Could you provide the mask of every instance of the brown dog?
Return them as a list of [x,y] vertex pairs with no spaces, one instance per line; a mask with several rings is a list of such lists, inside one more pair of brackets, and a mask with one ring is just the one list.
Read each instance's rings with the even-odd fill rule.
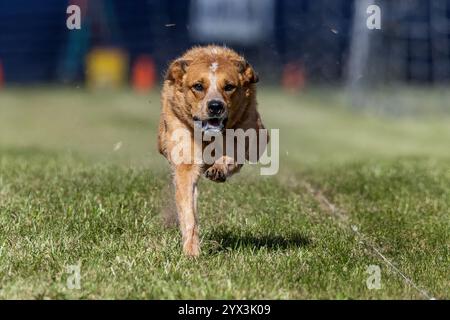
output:
[[[171,63],[167,71],[162,92],[162,109],[159,126],[158,144],[160,153],[166,157],[172,168],[178,219],[183,239],[183,251],[190,256],[198,256],[200,252],[197,219],[197,182],[201,174],[216,182],[223,182],[233,174],[239,171],[243,164],[236,161],[236,155],[227,156],[226,152],[214,152],[214,163],[206,163],[200,158],[196,158],[194,148],[198,147],[202,152],[211,143],[207,141],[193,141],[196,129],[203,135],[214,135],[215,139],[225,139],[230,129],[253,129],[259,133],[264,127],[257,109],[255,82],[259,82],[256,73],[248,62],[231,49],[217,46],[207,46],[193,48]],[[175,137],[180,128],[188,132],[189,140],[182,152],[184,161],[180,162],[174,155],[175,149],[180,147],[180,142]],[[259,146],[260,134],[256,140],[245,139],[245,156],[248,161],[248,151],[250,144],[258,143],[258,158],[268,140],[266,137],[264,147]]]

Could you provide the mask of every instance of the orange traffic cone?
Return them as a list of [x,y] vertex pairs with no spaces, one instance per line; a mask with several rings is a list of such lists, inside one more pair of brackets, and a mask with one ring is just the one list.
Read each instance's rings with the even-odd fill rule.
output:
[[284,66],[282,77],[282,86],[290,92],[297,92],[303,89],[306,81],[304,69],[300,63],[289,63]]
[[137,58],[132,70],[132,85],[135,91],[140,92],[147,92],[153,88],[155,84],[156,80],[156,69],[155,64],[153,60],[150,56],[146,55],[142,55]]

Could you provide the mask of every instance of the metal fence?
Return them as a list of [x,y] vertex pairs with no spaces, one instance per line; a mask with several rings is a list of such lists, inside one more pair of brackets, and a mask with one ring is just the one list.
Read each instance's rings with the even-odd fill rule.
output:
[[[131,1],[109,0],[72,0],[10,1],[0,0],[0,59],[5,83],[64,83],[83,82],[86,75],[86,57],[94,47],[119,47],[127,54],[130,71],[137,58],[144,54],[150,56],[155,63],[158,77],[162,75],[168,61],[194,44],[213,43],[229,45],[242,53],[255,64],[266,84],[278,84],[297,76],[303,84],[346,84],[357,90],[393,82],[441,85],[448,84],[450,77],[450,0],[400,0],[396,1],[342,0],[190,0],[139,0]],[[66,26],[66,9],[71,3],[82,7],[82,30],[68,30]],[[381,30],[370,30],[366,27],[367,5],[376,4],[381,8]]]

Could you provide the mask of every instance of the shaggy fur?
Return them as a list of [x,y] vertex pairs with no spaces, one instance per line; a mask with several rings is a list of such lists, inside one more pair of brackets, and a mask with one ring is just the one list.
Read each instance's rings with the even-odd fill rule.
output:
[[[194,163],[193,149],[188,156],[192,161],[177,165],[172,157],[172,150],[178,142],[173,140],[173,134],[178,129],[183,128],[190,132],[191,142],[190,147],[194,147],[194,121],[204,124],[204,130],[221,131],[221,137],[225,140],[225,129],[264,129],[257,107],[255,83],[259,80],[252,67],[245,59],[229,48],[214,46],[192,48],[182,56],[171,63],[167,71],[162,91],[162,108],[159,127],[158,144],[160,153],[165,156],[171,165],[175,190],[175,198],[178,220],[183,239],[183,252],[189,256],[198,256],[200,252],[197,218],[197,181],[202,174],[211,180],[217,182],[223,182],[229,177],[240,170],[243,164],[237,164],[235,160],[224,153],[214,155],[217,160],[212,166],[204,163]],[[223,106],[223,113],[216,119],[212,119],[208,105],[212,101],[219,101]],[[200,147],[202,151],[210,142],[202,142]],[[246,139],[246,151],[250,142]]]

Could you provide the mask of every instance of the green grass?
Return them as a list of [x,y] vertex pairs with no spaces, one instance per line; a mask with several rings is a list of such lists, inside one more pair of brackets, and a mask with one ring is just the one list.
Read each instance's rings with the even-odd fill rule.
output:
[[[277,176],[260,177],[258,167],[246,166],[241,173],[225,184],[215,184],[206,180],[201,180],[199,204],[202,254],[197,260],[185,258],[181,253],[178,229],[164,227],[162,214],[170,197],[168,166],[156,149],[156,126],[159,113],[159,97],[157,92],[144,96],[128,92],[96,92],[51,88],[21,89],[10,88],[0,92],[0,298],[163,298],[259,298],[292,299],[298,298],[355,299],[420,299],[425,298],[383,262],[369,245],[374,245],[418,286],[437,298],[450,298],[450,117],[444,113],[393,118],[350,112],[341,94],[330,89],[291,96],[271,88],[261,89],[259,95],[261,113],[269,128],[280,128],[280,172]],[[381,269],[381,290],[369,290],[366,285],[368,265],[378,265]],[[79,263],[81,267],[81,289],[69,289],[67,267]],[[305,187],[308,183],[323,194],[347,219],[342,220]],[[351,230],[352,225],[357,226],[364,239]]]

